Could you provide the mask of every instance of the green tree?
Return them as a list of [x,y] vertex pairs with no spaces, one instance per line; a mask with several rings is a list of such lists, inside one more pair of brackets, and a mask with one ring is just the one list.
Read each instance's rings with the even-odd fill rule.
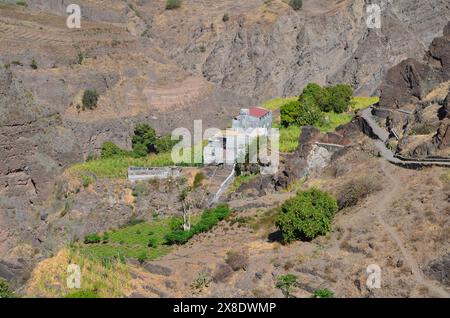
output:
[[9,286],[9,285],[7,282],[7,281],[0,277],[0,298],[13,298],[15,297],[14,293]]
[[288,127],[295,124],[298,116],[299,108],[299,104],[301,104],[297,101],[292,101],[283,105],[280,110],[281,118],[281,123],[284,127]]
[[147,149],[147,153],[156,152],[155,143],[157,140],[156,132],[150,125],[146,124],[139,124],[135,127],[134,134],[132,139],[133,149],[135,151],[142,151],[142,145]]
[[317,125],[321,123],[323,119],[323,115],[318,106],[314,98],[308,95],[300,96],[298,112],[295,124],[299,126],[312,125]]
[[297,285],[297,276],[293,274],[288,274],[278,277],[276,285],[276,287],[282,291],[286,298],[289,298],[293,288]]
[[339,84],[335,86],[326,88],[329,92],[328,107],[332,110],[337,113],[342,113],[348,111],[349,107],[351,106],[353,94],[353,90],[351,86],[346,84]]
[[313,239],[319,235],[325,235],[331,228],[332,218],[338,209],[337,200],[327,193],[316,189],[300,192],[294,197],[284,202],[281,207],[276,223],[282,234],[284,243],[289,243],[295,240],[304,239],[309,240]]

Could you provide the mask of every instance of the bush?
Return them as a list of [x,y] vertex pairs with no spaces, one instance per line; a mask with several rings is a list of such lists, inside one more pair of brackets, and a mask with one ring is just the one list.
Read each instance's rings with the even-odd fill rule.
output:
[[0,276],[0,299],[3,298],[13,298],[15,297],[14,293],[9,286],[8,282],[2,278]]
[[224,22],[228,22],[230,18],[229,19],[229,14],[227,13],[226,12],[223,16],[222,21]]
[[244,270],[244,271],[248,269],[249,264],[249,260],[248,255],[244,252],[239,252],[229,251],[225,260],[226,264],[230,266],[233,270],[234,271]]
[[169,226],[172,232],[173,231],[178,231],[182,229],[183,223],[184,223],[182,218],[178,217],[171,217],[169,221]]
[[144,262],[148,260],[148,255],[146,251],[142,251],[138,256],[139,257],[137,259],[140,264],[146,263]]
[[156,238],[152,237],[149,240],[148,244],[147,246],[151,248],[156,248],[158,246],[158,242]]
[[132,195],[135,197],[139,197],[145,195],[147,195],[149,191],[148,186],[146,183],[142,182],[137,182],[134,186],[132,191]]
[[295,197],[284,202],[282,206],[276,223],[281,231],[284,243],[289,243],[295,240],[304,239],[309,240],[313,239],[319,235],[323,235],[330,231],[332,219],[338,208],[336,200],[327,193],[314,189],[302,192],[299,192]]
[[102,144],[101,153],[101,158],[109,158],[117,156],[122,156],[126,155],[126,151],[125,151],[119,147],[114,143],[110,141],[108,141]]
[[38,66],[37,63],[35,59],[34,58],[31,62],[30,67],[35,70],[39,67]]
[[182,1],[180,0],[167,0],[166,3],[166,10],[168,10],[177,9],[181,7]]
[[192,283],[192,287],[196,289],[202,289],[208,287],[212,280],[210,270],[205,268],[198,273],[196,278]]
[[302,0],[290,0],[289,4],[293,9],[297,11],[301,9],[302,7]]
[[334,293],[328,289],[327,288],[323,289],[319,289],[313,292],[312,298],[332,298],[334,297]]
[[82,102],[83,106],[83,110],[87,109],[91,110],[96,109],[99,96],[99,95],[96,90],[86,90],[83,95]]
[[195,175],[193,183],[193,188],[195,189],[201,186],[203,181],[205,178],[205,176],[203,172],[199,172]]
[[279,277],[276,284],[276,288],[280,289],[282,291],[286,298],[289,298],[290,294],[292,290],[297,284],[297,276],[293,274],[287,274]]
[[26,1],[22,0],[18,0],[17,2],[16,0],[16,4],[20,6],[28,7],[28,3]]
[[101,239],[99,235],[97,234],[90,234],[85,236],[84,241],[85,244],[95,244],[100,243]]
[[228,280],[233,274],[233,270],[229,265],[225,264],[219,264],[213,275],[213,281],[216,283],[224,282]]
[[172,140],[172,136],[169,134],[170,135],[166,135],[159,138],[155,141],[155,147],[157,152],[159,153],[164,152],[168,152],[172,151],[172,148],[180,141],[178,140]]
[[85,188],[89,187],[90,185],[94,183],[94,181],[95,181],[93,177],[87,175],[83,175],[85,176],[82,176],[82,186]]
[[357,205],[360,201],[360,200],[364,199],[373,193],[380,191],[382,187],[380,183],[370,179],[366,178],[359,178],[361,179],[352,180],[347,183],[342,187],[338,196],[338,203],[339,209],[343,209],[349,207]]

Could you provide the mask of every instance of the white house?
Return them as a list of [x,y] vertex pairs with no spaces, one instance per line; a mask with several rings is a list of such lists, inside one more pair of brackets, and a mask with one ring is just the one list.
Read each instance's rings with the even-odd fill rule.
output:
[[249,109],[241,109],[239,115],[233,119],[232,128],[218,134],[208,140],[208,144],[204,150],[204,164],[226,164],[233,165],[240,156],[245,155],[247,147],[259,136],[267,136],[272,126],[272,113],[264,108],[257,107],[253,107]]

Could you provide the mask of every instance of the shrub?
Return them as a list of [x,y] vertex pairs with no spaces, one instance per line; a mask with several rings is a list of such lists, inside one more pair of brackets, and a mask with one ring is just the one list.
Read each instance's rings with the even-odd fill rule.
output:
[[205,176],[203,172],[199,172],[195,175],[193,183],[193,188],[195,189],[201,186],[203,181],[205,178]]
[[225,264],[219,264],[213,275],[213,280],[215,283],[224,282],[228,280],[233,274],[233,270],[229,265]]
[[15,297],[14,293],[11,289],[7,281],[0,277],[0,299],[3,298],[13,298]]
[[279,277],[276,284],[276,288],[280,289],[282,291],[286,298],[289,298],[292,291],[293,287],[295,287],[297,283],[297,276],[293,274],[287,274]]
[[16,0],[16,4],[20,6],[28,7],[28,3],[26,1],[22,0],[18,0],[17,2]]
[[299,192],[295,197],[288,200],[282,204],[278,218],[276,223],[281,231],[284,243],[289,243],[295,240],[302,239],[310,240],[320,235],[324,235],[330,230],[333,217],[338,208],[336,200],[327,193],[314,189],[302,192]]
[[423,123],[423,124],[415,126],[412,130],[411,133],[413,135],[428,135],[435,132],[436,131],[436,127],[429,123]]
[[87,175],[83,175],[85,176],[82,176],[82,186],[85,188],[89,187],[90,185],[94,183],[94,181],[95,181],[93,177]]
[[142,251],[138,256],[138,258],[137,259],[140,264],[142,264],[146,261],[148,260],[148,255],[146,251]]
[[172,140],[172,136],[169,134],[170,135],[166,135],[159,138],[155,141],[155,146],[156,150],[158,153],[165,152],[170,152],[175,145],[180,141],[178,140]]
[[34,58],[31,62],[30,67],[35,70],[39,67],[38,66],[37,63],[35,59]]
[[290,0],[289,4],[293,9],[297,11],[301,9],[302,7],[302,0]]
[[135,197],[139,197],[148,194],[148,186],[146,183],[142,182],[137,182],[134,186],[132,191],[132,195]]
[[234,271],[244,270],[244,271],[248,269],[249,264],[249,260],[248,255],[244,252],[240,251],[242,252],[229,251],[225,260],[226,264],[230,266],[233,270]]
[[122,156],[126,155],[126,151],[125,151],[118,146],[114,143],[110,141],[108,141],[102,144],[101,153],[101,158],[109,158],[117,156]]
[[208,287],[212,280],[210,272],[208,269],[202,269],[197,275],[196,279],[193,281],[192,286],[193,288],[198,289],[202,289]]
[[158,242],[156,238],[152,237],[149,240],[148,244],[147,246],[151,248],[156,248],[158,246]]
[[168,10],[177,9],[181,7],[182,1],[180,0],[167,0],[166,3],[166,10]]
[[230,18],[229,19],[229,14],[227,13],[226,12],[223,16],[222,21],[224,22],[228,22]]
[[334,293],[328,289],[327,288],[323,289],[319,289],[313,292],[312,298],[332,298],[334,297]]
[[86,90],[84,93],[82,98],[83,110],[87,109],[91,110],[96,109],[99,96],[99,95],[96,90]]
[[90,234],[85,236],[84,241],[85,244],[95,244],[100,243],[101,239],[99,235],[97,234]]
[[169,221],[169,226],[172,231],[177,231],[182,229],[183,223],[184,223],[182,218],[178,217],[171,217]]
[[367,197],[371,194],[380,191],[382,188],[381,184],[371,179],[365,178],[360,178],[355,180],[351,180],[342,187],[338,196],[338,203],[339,209],[343,209],[349,207],[357,205],[361,200]]

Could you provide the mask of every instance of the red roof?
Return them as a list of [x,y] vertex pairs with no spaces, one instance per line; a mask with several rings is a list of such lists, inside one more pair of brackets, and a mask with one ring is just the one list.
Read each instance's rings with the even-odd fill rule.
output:
[[257,107],[251,107],[250,110],[250,115],[254,117],[260,118],[263,117],[269,113],[269,111],[263,108]]

